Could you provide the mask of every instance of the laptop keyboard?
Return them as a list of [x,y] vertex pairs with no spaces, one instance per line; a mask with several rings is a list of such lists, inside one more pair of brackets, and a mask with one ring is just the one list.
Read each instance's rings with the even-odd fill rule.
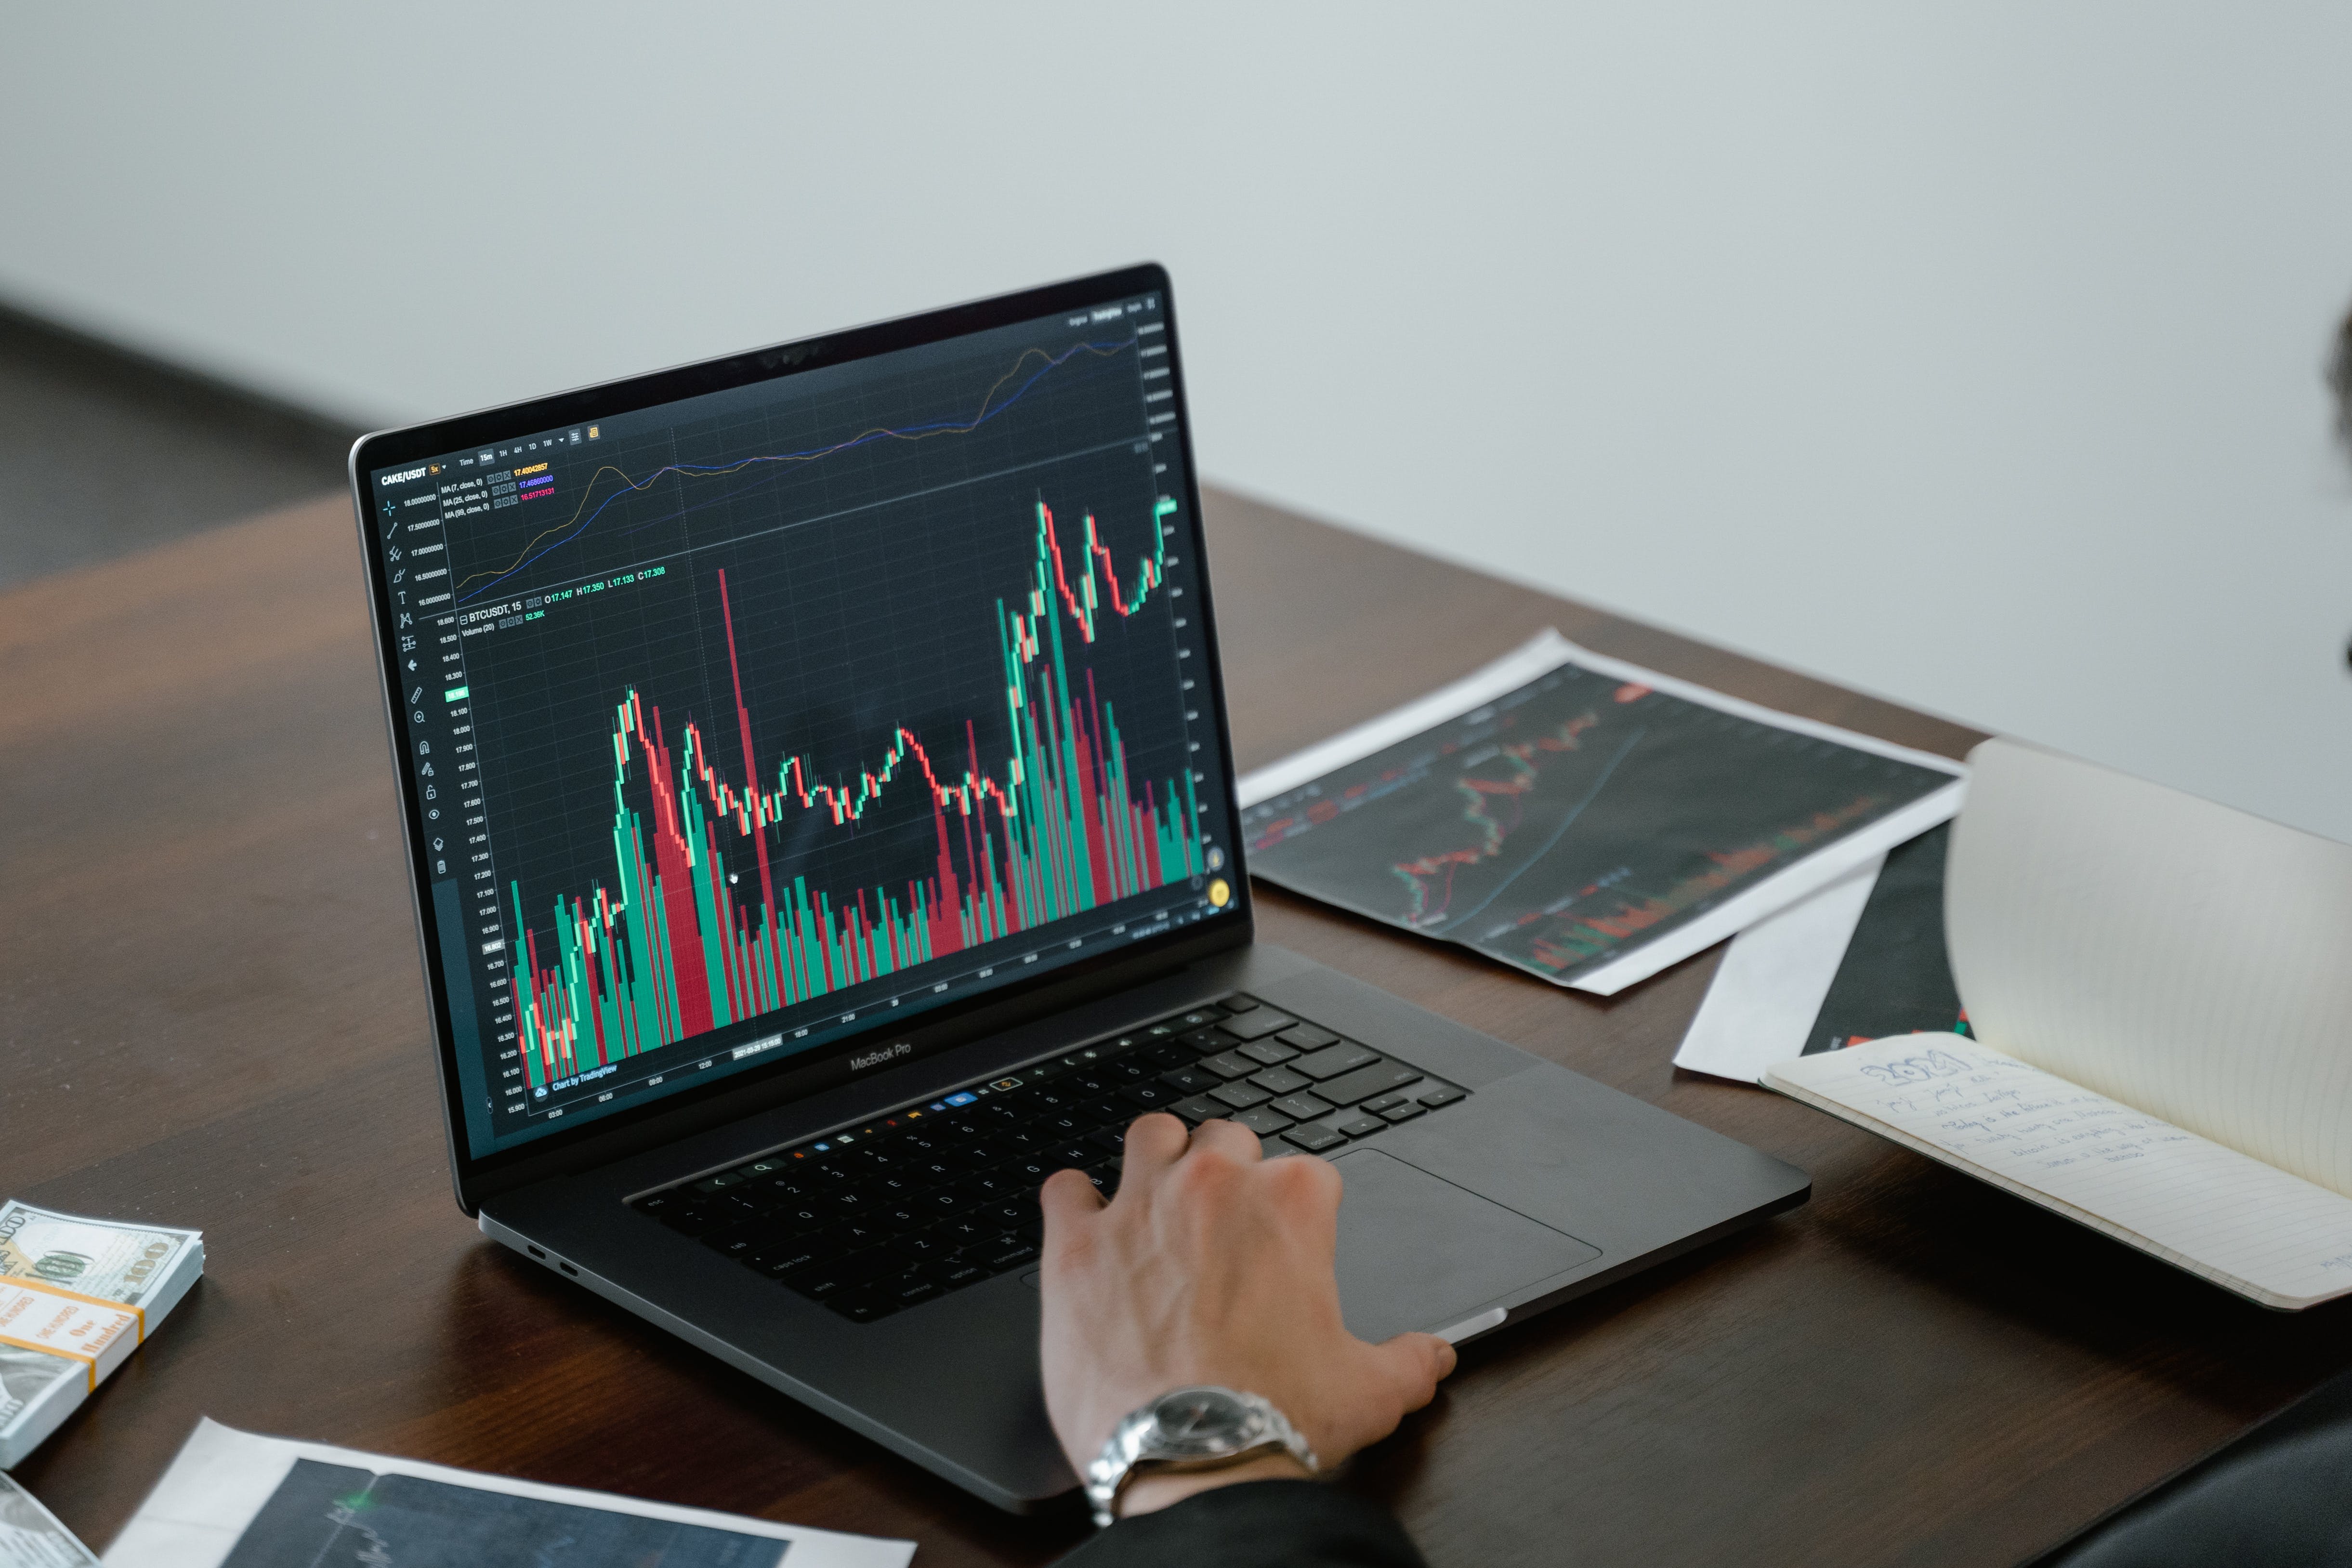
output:
[[1116,1190],[1125,1129],[1145,1110],[1171,1110],[1190,1124],[1226,1118],[1261,1135],[1268,1153],[1326,1153],[1467,1098],[1466,1092],[1319,1026],[1241,994],[1100,1042],[635,1201],[635,1209],[856,1321],[871,1321],[1038,1259],[1042,1224],[1037,1188],[1055,1170],[1079,1167],[1107,1196]]

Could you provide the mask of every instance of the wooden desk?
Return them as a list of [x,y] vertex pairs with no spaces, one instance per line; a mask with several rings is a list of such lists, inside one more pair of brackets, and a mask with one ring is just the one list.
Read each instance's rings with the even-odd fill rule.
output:
[[[678,1502],[919,1540],[921,1565],[1044,1562],[1071,1542],[1075,1527],[1011,1520],[478,1237],[451,1201],[350,512],[338,497],[0,597],[0,1190],[58,1208],[203,1227],[210,1275],[153,1340],[18,1475],[89,1541],[109,1541],[202,1413],[241,1426]],[[1360,1464],[1350,1482],[1394,1502],[1435,1563],[2005,1563],[2051,1544],[2352,1361],[2342,1310],[2275,1317],[1788,1100],[1673,1070],[1668,1060],[1715,963],[1705,954],[1611,1002],[1580,995],[1265,890],[1262,934],[1811,1171],[1814,1200],[1790,1216],[1470,1348],[1439,1403]],[[1778,707],[1958,755],[1969,731],[1221,494],[1210,515],[1240,764],[1256,765],[1471,668],[1549,623],[1590,645]]]

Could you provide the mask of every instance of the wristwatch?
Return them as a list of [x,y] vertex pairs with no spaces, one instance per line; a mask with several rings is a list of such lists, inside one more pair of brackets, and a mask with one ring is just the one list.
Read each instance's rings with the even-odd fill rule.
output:
[[1312,1475],[1320,1468],[1312,1448],[1278,1409],[1260,1395],[1212,1385],[1174,1389],[1123,1417],[1087,1471],[1085,1484],[1097,1526],[1107,1527],[1114,1521],[1117,1500],[1127,1484],[1139,1469],[1189,1471],[1224,1468],[1278,1450],[1289,1453]]

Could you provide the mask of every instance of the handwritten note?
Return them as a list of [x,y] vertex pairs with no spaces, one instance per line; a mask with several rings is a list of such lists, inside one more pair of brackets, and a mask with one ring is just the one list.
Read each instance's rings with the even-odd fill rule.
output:
[[1958,1035],[1904,1036],[1780,1064],[1766,1073],[1765,1083],[2273,1307],[2299,1308],[2352,1290],[2352,1200]]

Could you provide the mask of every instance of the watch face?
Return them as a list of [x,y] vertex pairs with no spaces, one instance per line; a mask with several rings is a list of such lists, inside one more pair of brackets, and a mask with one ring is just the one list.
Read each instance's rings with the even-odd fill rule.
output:
[[1212,1388],[1193,1388],[1171,1393],[1157,1403],[1152,1410],[1157,1429],[1155,1447],[1169,1453],[1217,1454],[1242,1437],[1251,1415],[1246,1405],[1224,1391]]

